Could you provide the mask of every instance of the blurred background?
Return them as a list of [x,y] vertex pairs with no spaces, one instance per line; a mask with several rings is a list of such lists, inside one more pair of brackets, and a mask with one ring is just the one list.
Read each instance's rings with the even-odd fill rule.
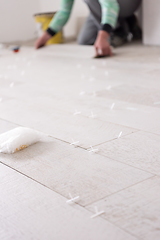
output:
[[[0,0],[0,43],[6,43],[18,41],[25,41],[32,40],[37,38],[37,34],[35,21],[33,15],[37,13],[49,12],[53,12],[58,10],[60,5],[60,0]],[[142,6],[137,13],[138,18],[141,26],[143,30],[143,43],[147,45],[160,45],[160,16],[159,12],[160,8],[160,0],[143,0]],[[88,14],[88,9],[86,4],[81,0],[76,0],[74,4],[73,10],[69,21],[64,28],[63,32],[65,38],[71,38],[76,39],[77,35],[84,21]]]

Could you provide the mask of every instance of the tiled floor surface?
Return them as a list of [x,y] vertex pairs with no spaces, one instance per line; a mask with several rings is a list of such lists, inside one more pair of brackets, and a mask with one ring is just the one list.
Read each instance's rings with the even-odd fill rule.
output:
[[[9,50],[0,50],[0,134],[19,126],[29,127],[40,131],[48,135],[47,141],[41,142],[14,154],[0,154],[0,240],[54,240],[143,240],[160,240],[160,48],[145,47],[139,44],[126,46],[115,50],[115,57],[103,59],[93,59],[94,54],[93,47],[66,44],[50,46],[37,51],[30,47],[22,47],[18,54],[14,54]],[[67,204],[70,194],[74,197],[79,196],[76,204]],[[91,216],[95,214],[95,207],[105,212],[92,220]],[[89,152],[90,149],[98,149],[97,153]],[[70,144],[77,141],[77,147]]]

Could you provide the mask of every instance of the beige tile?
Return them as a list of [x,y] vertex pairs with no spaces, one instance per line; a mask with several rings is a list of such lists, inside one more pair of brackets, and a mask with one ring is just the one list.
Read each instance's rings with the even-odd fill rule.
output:
[[[68,111],[73,112],[77,109],[87,116],[92,112],[97,115],[99,119],[122,125],[155,133],[159,133],[159,124],[160,112],[155,108],[159,108],[160,104],[153,104],[160,102],[158,90],[160,86],[158,80],[159,74],[159,64],[158,60],[159,52],[158,48],[151,49],[140,46],[128,46],[124,48],[116,50],[117,54],[114,58],[96,60],[91,58],[92,47],[86,47],[61,45],[52,46],[36,51],[31,48],[22,48],[19,54],[15,55],[9,51],[6,52],[1,60],[1,68],[3,75],[8,74],[9,79],[2,79],[0,94],[7,98],[11,97],[16,99],[18,103],[13,104],[13,108],[18,108],[19,102],[24,102],[22,106],[29,104],[29,108],[37,107],[38,102],[46,108],[52,103],[54,108],[49,110],[56,112],[55,108],[59,108]],[[108,111],[112,103],[112,101],[116,103],[115,108],[116,111]],[[8,85],[14,81],[16,86],[9,88]],[[5,108],[5,104],[1,111],[13,111]],[[16,65],[17,69],[8,68],[6,67]],[[141,104],[150,105],[152,108],[147,108]],[[104,90],[111,85],[111,91]],[[22,71],[25,71],[24,77],[20,75]],[[82,92],[86,92],[84,96],[78,95]],[[131,108],[137,108],[136,112],[132,111]],[[150,54],[150,58],[146,58],[146,54]],[[104,75],[107,70],[109,75]],[[102,65],[104,61],[107,65]],[[92,66],[96,67],[92,71]],[[91,77],[95,81],[90,81]],[[21,112],[22,108],[17,111]],[[76,54],[80,51],[80,55]],[[84,79],[81,78],[84,74]]]
[[4,240],[19,239],[25,240],[32,239],[50,240],[54,238],[59,240],[64,239],[75,239],[79,240],[84,239],[91,239],[95,240],[100,239],[106,239],[109,235],[111,239],[116,240],[117,238],[121,240],[125,239],[136,240],[137,238],[129,234],[105,220],[100,218],[92,219],[90,217],[91,213],[75,204],[71,205],[66,204],[66,199],[45,187],[28,178],[5,166],[0,163],[0,184],[1,188],[0,203],[0,223],[1,227],[0,234],[0,238]]
[[101,154],[112,159],[119,161],[138,168],[158,175],[160,174],[160,162],[159,158],[160,152],[160,136],[158,135],[148,133],[144,132],[136,132],[136,133],[128,135],[113,141],[98,146]]
[[[30,113],[39,116],[35,116],[35,119],[42,119],[41,114],[45,117],[43,113],[44,110],[48,112],[46,118],[50,119],[50,115],[57,112],[56,108],[64,111],[69,112],[70,116],[73,115],[76,109],[83,114],[80,114],[88,117],[93,111],[93,114],[97,115],[97,119],[133,128],[160,134],[159,122],[160,116],[160,111],[158,107],[160,104],[153,104],[153,107],[132,103],[107,98],[107,94],[111,94],[108,92],[114,92],[114,88],[109,91],[106,91],[106,97],[94,96],[94,92],[97,94],[97,91],[90,91],[83,95],[79,95],[82,90],[87,90],[84,88],[80,88],[76,91],[74,96],[65,95],[63,91],[55,91],[54,87],[50,88],[47,86],[41,86],[31,85],[27,84],[29,85],[18,86],[12,89],[6,89],[7,98],[11,97],[16,99],[13,101],[1,102],[0,104],[1,116],[7,119],[14,118],[12,121],[17,122],[16,116],[22,111],[25,118],[27,118],[27,112],[35,112],[34,107],[36,108],[36,113]],[[112,112],[110,108],[113,103],[116,103]],[[13,112],[18,112],[15,114],[11,113]],[[153,101],[158,101],[158,98]],[[4,89],[3,91],[3,97],[4,95]],[[38,109],[39,113],[37,111],[37,107]],[[52,124],[54,120],[53,118]]]
[[[75,108],[82,112],[82,115],[87,116],[89,112],[93,111],[92,112],[97,115],[97,119],[121,125],[121,126],[125,126],[139,130],[146,131],[157,134],[160,134],[159,120],[160,118],[160,109],[156,106],[158,106],[158,104],[153,106],[154,107],[121,101],[115,99],[103,98],[96,96],[97,97],[89,96],[80,96],[82,97],[78,99],[78,98],[73,101],[66,100],[66,109],[72,109],[73,112]],[[115,104],[113,109],[111,111],[111,107],[113,103]],[[61,104],[61,109],[63,105],[63,109],[65,105]]]
[[127,102],[130,103],[134,103],[142,105],[152,106],[156,107],[160,107],[160,104],[155,105],[153,104],[159,101],[160,101],[160,93],[158,89],[149,89],[145,87],[136,86],[134,85],[129,85],[126,84],[122,85],[112,88],[112,91],[102,90],[104,91],[99,91],[98,90],[97,95],[104,98],[109,98]]
[[95,205],[100,209],[105,211],[105,214],[103,214],[103,217],[108,220],[132,234],[136,235],[140,239],[148,240],[150,239],[159,240],[160,236],[160,203],[159,205],[160,199],[160,177],[153,177],[151,178],[117,193],[110,196],[106,198],[87,207],[87,209],[93,211]]
[[[0,53],[0,100],[0,108],[1,118],[8,121],[0,121],[0,134],[17,126],[11,122],[34,128],[60,139],[61,141],[49,137],[48,142],[38,143],[14,155],[0,155],[0,161],[23,173],[67,198],[70,192],[73,196],[80,195],[79,204],[84,206],[103,198],[110,199],[109,205],[98,205],[100,210],[106,209],[107,220],[114,222],[114,226],[107,221],[99,218],[94,222],[90,222],[90,213],[76,205],[71,207],[63,203],[67,200],[26,177],[16,179],[10,171],[5,176],[3,168],[0,175],[3,180],[3,197],[0,205],[1,209],[0,213],[1,221],[4,231],[0,233],[1,239],[31,239],[38,239],[36,232],[40,233],[42,239],[52,239],[53,233],[53,222],[56,230],[56,239],[88,239],[116,239],[136,239],[116,228],[115,224],[141,239],[159,239],[159,182],[158,178],[154,178],[154,183],[147,179],[154,174],[159,174],[158,148],[160,129],[159,125],[160,113],[160,102],[158,89],[160,88],[159,74],[160,68],[159,62],[160,48],[148,48],[139,44],[129,45],[114,50],[115,54],[113,58],[99,59],[93,59],[94,51],[93,46],[61,45],[50,46],[36,51],[32,48],[22,47],[20,52],[16,54],[9,50],[5,50]],[[94,148],[100,148],[99,154],[91,154],[83,149],[75,148],[64,142],[71,142],[72,138],[87,149],[91,145],[99,145]],[[81,115],[74,115],[75,110],[80,111]],[[148,131],[155,134],[140,132],[136,130]],[[97,117],[90,119],[91,112]],[[122,132],[121,138],[115,139]],[[115,104],[111,111],[111,105]],[[103,153],[107,156],[99,156]],[[94,204],[90,208],[92,212]]]
[[68,198],[69,193],[80,196],[80,200],[79,203],[84,206],[107,196],[122,189],[148,178],[153,175],[129,166],[99,155],[100,154],[91,153],[83,149],[73,147],[66,143],[60,141],[54,140],[47,143],[38,143],[25,149],[24,150],[10,155],[4,154],[0,154],[0,161],[12,167],[35,180],[45,185],[51,189]]
[[17,127],[18,125],[15,124],[8,121],[7,121],[0,119],[0,134],[1,134],[7,131],[12,130],[12,129]]
[[92,146],[103,143],[109,140],[114,139],[118,137],[120,132],[123,131],[122,135],[130,134],[131,133],[137,131],[137,130],[130,128],[110,123],[110,122],[100,120],[96,118],[92,118],[91,111],[88,110],[88,116],[83,116],[80,114],[74,115],[75,111],[73,107],[73,113],[64,111],[66,110],[61,110],[55,109],[52,103],[54,99],[47,99],[50,101],[44,101],[39,99],[39,101],[35,101],[33,102],[29,100],[23,101],[12,100],[0,105],[1,115],[2,118],[13,122],[20,125],[30,127],[49,134],[54,137],[71,143],[73,139],[80,142],[78,145],[88,149],[92,144]]

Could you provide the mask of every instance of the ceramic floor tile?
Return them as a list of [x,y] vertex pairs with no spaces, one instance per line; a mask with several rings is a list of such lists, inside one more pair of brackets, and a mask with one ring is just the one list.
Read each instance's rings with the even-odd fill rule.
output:
[[24,150],[10,155],[4,154],[0,154],[0,161],[12,167],[43,184],[67,198],[69,193],[80,196],[79,204],[84,205],[91,203],[105,197],[110,194],[120,190],[148,178],[153,175],[145,172],[110,159],[87,151],[83,149],[73,147],[68,144],[53,139],[53,141],[48,143],[38,143],[25,149]]
[[90,218],[91,213],[82,208],[77,205],[68,205],[65,198],[62,197],[50,190],[26,177],[5,166],[0,163],[0,187],[1,191],[0,198],[0,239],[4,240],[19,239],[25,240],[32,239],[50,240],[54,238],[59,240],[64,239],[68,240],[79,239],[77,240],[86,239],[106,239],[109,233],[111,239],[116,240],[118,235],[119,239],[124,240],[122,239],[136,240],[137,238],[129,234],[110,223],[100,218],[94,219],[94,220]]
[[100,149],[100,153],[105,156],[110,158],[127,164],[152,173],[155,174],[159,175],[160,173],[160,162],[159,158],[160,152],[160,136],[158,135],[148,133],[144,132],[136,132],[136,133],[120,138],[117,140],[111,141],[106,143],[99,146],[97,147]]
[[[144,87],[143,88],[138,86],[130,85],[120,85],[120,86],[112,88],[112,91],[102,90],[104,91],[98,91],[97,94],[98,96],[103,97],[120,100],[121,101],[125,101],[129,103],[134,103],[143,105],[154,106],[154,103],[158,102],[160,99],[160,93],[158,89],[156,90],[149,89]],[[160,103],[158,106],[158,104],[155,106],[160,107]]]
[[[3,197],[0,206],[4,211],[0,211],[1,225],[4,229],[0,233],[0,238],[4,240],[10,240],[18,236],[17,239],[38,239],[34,232],[40,232],[42,239],[53,239],[53,223],[55,223],[56,239],[89,239],[118,239],[136,239],[123,232],[128,231],[139,239],[147,240],[154,239],[159,239],[159,178],[154,178],[152,183],[149,179],[155,174],[159,175],[159,157],[160,113],[160,98],[159,94],[160,84],[159,78],[160,64],[160,48],[154,47],[150,48],[137,44],[129,44],[122,48],[114,49],[114,58],[93,59],[94,53],[93,46],[81,46],[64,44],[49,46],[36,51],[31,47],[22,47],[19,53],[15,54],[8,49],[0,51],[0,133],[7,131],[17,126],[16,124],[37,129],[50,135],[46,142],[41,142],[13,155],[0,154],[0,161],[35,180],[31,184],[21,179],[16,181],[11,171],[5,177],[3,169],[0,175],[3,180]],[[79,204],[85,206],[105,198],[110,200],[111,209],[107,204],[106,211],[109,213],[105,215],[107,220],[98,218],[94,224],[86,219],[93,213],[89,213],[79,206],[66,207],[65,199],[57,195],[54,191],[68,198],[70,192],[73,196],[80,195]],[[99,149],[99,153],[93,154],[85,151],[91,145]],[[84,148],[75,148],[69,145],[72,141],[79,141],[79,145]],[[125,231],[117,230],[116,224]],[[14,207],[12,207],[10,199],[14,202]],[[107,222],[114,221],[114,226]],[[43,184],[50,188],[46,190]],[[10,198],[7,198],[10,191]],[[63,232],[60,223],[63,225]],[[93,211],[93,206],[89,210]],[[77,231],[72,231],[73,227]]]
[[[160,118],[160,110],[158,106],[158,103],[152,107],[143,105],[130,103],[128,102],[124,102],[113,99],[89,96],[84,95],[78,98],[73,98],[75,99],[71,101],[71,99],[66,99],[66,103],[57,104],[57,107],[59,104],[59,108],[64,109],[64,108],[69,109],[70,112],[74,112],[75,108],[76,109],[82,113],[82,115],[87,116],[89,112],[93,112],[97,117],[97,119],[125,126],[139,130],[146,131],[157,134],[160,134],[160,128],[159,124]],[[114,106],[112,110],[111,109],[112,106]]]
[[75,115],[75,111],[71,113],[54,109],[52,102],[53,100],[49,102],[37,102],[27,101],[23,102],[23,101],[12,100],[0,105],[1,115],[2,118],[13,122],[20,125],[33,128],[46,133],[54,137],[71,143],[73,139],[79,141],[78,145],[88,149],[91,145],[93,146],[107,141],[118,137],[122,130],[122,135],[130,134],[131,133],[137,131],[137,130],[106,122],[94,118],[94,111],[92,116],[91,111],[88,111],[88,116],[82,116],[81,114]]
[[160,199],[160,177],[155,177],[151,178],[142,182],[110,196],[106,198],[87,207],[87,209],[93,211],[94,207],[95,206],[104,211],[103,217],[108,220],[120,227],[127,230],[128,232],[133,233],[140,239],[148,240],[150,239],[159,240],[160,236],[160,203],[159,205]]
[[18,127],[19,126],[15,124],[4,120],[0,119],[0,134],[4,133],[5,132],[13,129],[14,128]]

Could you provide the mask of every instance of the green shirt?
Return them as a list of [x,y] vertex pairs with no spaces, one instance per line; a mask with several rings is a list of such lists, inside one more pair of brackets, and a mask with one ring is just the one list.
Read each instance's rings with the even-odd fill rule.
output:
[[[118,0],[98,0],[101,6],[102,14],[101,23],[102,25],[107,24],[108,24],[113,28],[114,28],[116,24],[119,11],[119,5],[117,1]],[[74,0],[61,0],[60,10],[56,13],[54,17],[50,23],[49,28],[50,28],[55,32],[59,32],[66,23],[68,20],[73,6]]]

